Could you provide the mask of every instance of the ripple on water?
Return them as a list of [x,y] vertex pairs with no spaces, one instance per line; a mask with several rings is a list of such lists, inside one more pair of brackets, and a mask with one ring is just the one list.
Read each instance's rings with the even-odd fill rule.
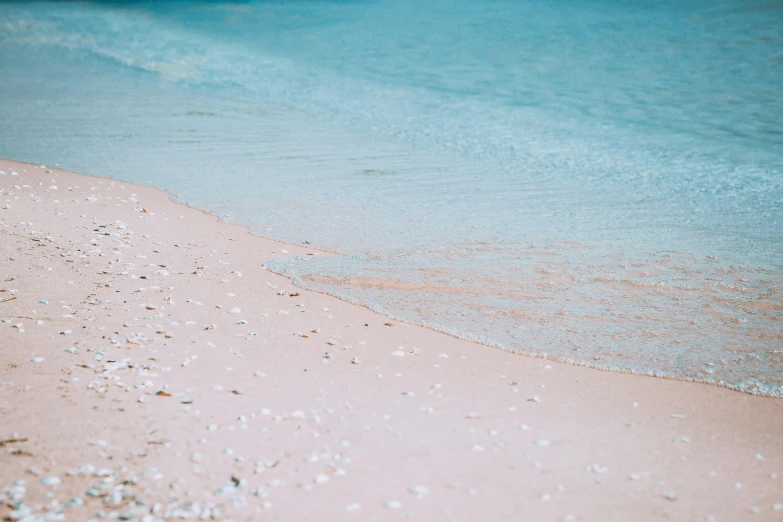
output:
[[391,258],[350,258],[337,256],[279,259],[266,264],[272,270],[294,278],[298,285],[348,299],[403,320],[427,326],[461,337],[520,353],[597,368],[712,383],[755,394],[783,396],[783,301],[783,282],[775,270],[724,264],[715,259],[699,258],[684,252],[653,252],[637,257],[593,251],[586,245],[555,246],[545,248],[516,244],[493,245],[490,250],[496,263],[488,270],[485,250],[475,247]]

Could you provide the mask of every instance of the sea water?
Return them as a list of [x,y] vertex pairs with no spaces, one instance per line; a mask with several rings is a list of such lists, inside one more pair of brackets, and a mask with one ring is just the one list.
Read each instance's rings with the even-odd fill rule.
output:
[[273,260],[266,268],[292,277],[297,285],[337,295],[395,317],[504,349],[593,367],[709,382],[753,393],[783,396],[783,5],[761,1],[455,0],[182,2],[0,2],[0,156],[157,186],[264,236],[321,247],[323,255]]

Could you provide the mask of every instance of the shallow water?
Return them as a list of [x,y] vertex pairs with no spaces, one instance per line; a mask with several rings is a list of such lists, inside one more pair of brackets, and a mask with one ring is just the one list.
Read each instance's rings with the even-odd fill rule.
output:
[[149,184],[177,192],[181,199],[251,227],[255,233],[292,242],[306,241],[343,255],[271,262],[268,268],[295,277],[298,284],[365,304],[396,317],[511,350],[598,367],[711,382],[755,393],[783,396],[783,236],[783,92],[783,7],[761,2],[429,2],[301,1],[289,2],[206,3],[190,2],[0,3],[0,155]]

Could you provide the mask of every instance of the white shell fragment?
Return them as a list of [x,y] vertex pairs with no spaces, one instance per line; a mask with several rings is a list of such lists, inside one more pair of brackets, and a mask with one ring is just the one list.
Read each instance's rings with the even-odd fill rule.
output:
[[429,492],[428,488],[426,486],[418,485],[417,486],[413,486],[408,488],[408,491],[413,494],[417,496],[418,498],[422,498],[428,494]]
[[50,476],[43,478],[41,481],[42,484],[50,486],[55,486],[61,484],[61,481],[59,477],[55,476]]

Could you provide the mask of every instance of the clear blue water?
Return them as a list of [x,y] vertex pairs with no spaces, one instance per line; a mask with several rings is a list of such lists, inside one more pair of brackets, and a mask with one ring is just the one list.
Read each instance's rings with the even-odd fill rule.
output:
[[605,0],[563,1],[297,1],[285,2],[0,2],[0,155],[157,186],[265,236],[321,246],[336,255],[270,262],[268,268],[293,277],[297,284],[337,295],[397,317],[509,350],[602,368],[709,382],[754,393],[783,396],[783,4],[757,1],[616,2]]

